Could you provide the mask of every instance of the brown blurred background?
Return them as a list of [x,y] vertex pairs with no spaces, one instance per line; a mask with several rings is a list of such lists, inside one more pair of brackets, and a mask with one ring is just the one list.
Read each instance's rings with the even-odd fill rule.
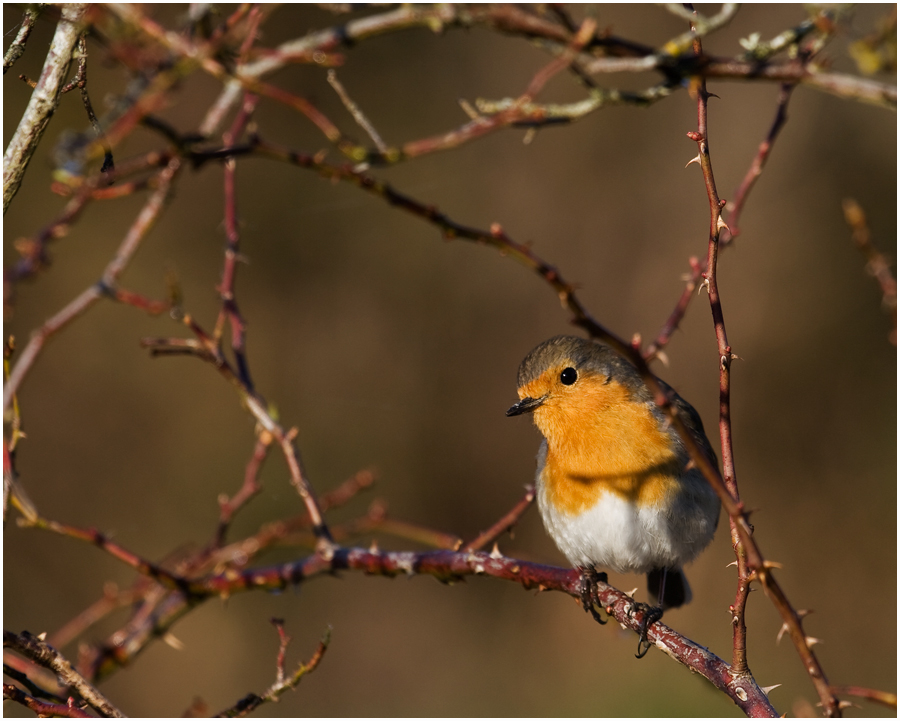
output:
[[[365,467],[378,470],[377,488],[332,516],[335,521],[361,514],[375,494],[386,499],[392,515],[470,538],[508,511],[532,477],[539,436],[526,419],[507,419],[519,361],[537,342],[572,329],[550,288],[514,261],[465,241],[444,242],[435,228],[355,189],[273,161],[248,158],[237,163],[243,252],[250,261],[238,269],[237,297],[248,324],[248,359],[258,389],[299,432],[298,446],[320,493]],[[801,87],[794,93],[787,124],[742,219],[742,235],[721,259],[719,280],[730,342],[741,359],[733,365],[733,418],[738,479],[764,553],[785,565],[777,576],[795,606],[816,610],[805,625],[831,681],[896,691],[896,356],[880,294],[842,219],[841,200],[854,196],[868,213],[875,244],[893,259],[896,252],[896,114]],[[289,662],[307,658],[328,623],[334,642],[318,671],[261,715],[363,716],[738,715],[738,709],[707,682],[657,652],[637,662],[634,634],[595,625],[570,598],[481,577],[449,588],[426,577],[390,580],[347,573],[280,595],[252,593],[203,604],[172,628],[184,650],[157,643],[101,687],[130,716],[180,715],[198,695],[216,712],[273,682],[277,639],[268,618],[282,616],[293,639]],[[191,358],[152,359],[137,344],[143,336],[186,335],[182,326],[123,305],[103,302],[52,340],[26,380],[19,397],[27,436],[17,456],[22,482],[45,517],[115,533],[116,541],[151,560],[209,539],[218,520],[217,495],[237,491],[254,444],[253,424],[233,391],[210,366]],[[558,267],[596,318],[621,335],[653,338],[680,295],[690,256],[705,253],[709,211],[699,168],[683,166],[697,151],[684,133],[696,127],[696,106],[683,91],[647,109],[609,108],[568,127],[545,129],[527,146],[523,130],[505,130],[455,149],[379,171],[375,174],[464,224],[485,227],[494,222]],[[391,146],[464,124],[457,99],[517,97],[550,57],[524,40],[477,28],[390,33],[350,48],[337,76]],[[161,299],[168,269],[180,277],[186,307],[207,330],[214,326],[224,241],[221,166],[184,171],[169,207],[122,278],[122,286]],[[126,586],[135,576],[127,567],[89,545],[10,524],[4,534],[4,628],[51,632],[97,598],[107,580]],[[4,326],[23,345],[32,330],[98,278],[146,196],[94,204],[52,250],[53,266],[19,289],[15,313]],[[772,121],[778,87],[767,83],[710,82],[711,151],[720,194],[730,199]],[[729,605],[736,589],[727,525],[688,573],[696,600],[665,617],[668,625],[730,659]],[[700,411],[716,449],[717,361],[707,296],[695,300],[657,371]],[[750,666],[782,714],[813,707],[818,699],[789,640],[776,644],[780,618],[762,593],[752,594],[748,613]],[[80,100],[65,97],[5,219],[4,261],[16,259],[11,240],[33,234],[66,203],[49,191],[52,150],[62,131],[87,129]],[[752,31],[770,38],[806,17],[801,6],[751,5],[704,45],[708,52],[734,56]],[[273,451],[263,473],[265,490],[236,520],[231,539],[302,509],[281,458]],[[685,30],[683,23],[656,6],[599,6],[599,26],[654,46]],[[8,142],[31,92],[15,75],[38,76],[54,24],[40,21],[23,58],[4,79],[4,144]],[[317,67],[291,65],[269,80],[309,99],[355,138],[362,136]],[[304,117],[263,99],[256,116],[262,137],[310,153],[328,144]],[[220,85],[199,72],[185,80],[162,115],[183,133],[195,129]],[[279,8],[262,29],[265,47],[343,21],[325,11],[297,6]],[[510,555],[564,565],[533,508],[500,548]],[[864,6],[826,53],[838,71],[855,72],[845,46],[872,29],[890,6]],[[99,115],[127,76],[94,45],[88,85]],[[119,161],[165,143],[141,128],[115,152]],[[580,98],[578,85],[562,73],[540,99]],[[171,28],[184,19],[185,6],[144,7]],[[598,78],[618,87],[645,88],[654,76]],[[3,6],[7,45],[21,18],[21,7]],[[85,639],[101,639],[125,620],[122,612]],[[887,715],[889,710],[863,702],[847,714]],[[642,578],[612,575],[619,588],[645,587]],[[306,553],[285,548],[260,560],[265,564]],[[411,542],[380,539],[382,548],[411,548]]]

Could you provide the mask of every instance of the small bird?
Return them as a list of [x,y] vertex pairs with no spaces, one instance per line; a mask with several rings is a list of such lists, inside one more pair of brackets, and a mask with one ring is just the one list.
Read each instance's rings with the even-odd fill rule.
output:
[[[640,603],[644,613],[637,656],[642,657],[650,647],[645,634],[649,625],[661,618],[664,609],[678,607],[691,600],[691,591],[681,569],[711,542],[719,519],[720,501],[711,486],[692,462],[681,438],[656,403],[635,367],[606,345],[572,336],[557,336],[541,344],[528,354],[518,369],[518,402],[506,411],[509,417],[529,412],[544,438],[538,454],[536,480],[538,506],[546,529],[568,561],[583,572],[582,602],[598,621],[603,622],[594,607],[596,583],[598,565],[620,573],[648,573],[648,592],[658,600],[655,609]],[[665,383],[659,381],[671,397],[674,408],[710,461],[718,465],[697,412]]]

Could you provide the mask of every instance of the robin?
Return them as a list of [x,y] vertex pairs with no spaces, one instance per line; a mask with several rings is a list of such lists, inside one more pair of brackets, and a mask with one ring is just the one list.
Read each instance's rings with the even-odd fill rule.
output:
[[[646,637],[648,626],[662,617],[663,610],[689,603],[692,593],[681,568],[696,557],[712,540],[718,521],[720,500],[698,469],[694,467],[680,437],[656,403],[634,366],[606,345],[570,336],[559,336],[542,343],[527,355],[518,369],[518,401],[507,412],[508,417],[530,412],[544,438],[538,454],[536,480],[538,506],[546,529],[568,561],[583,572],[582,604],[600,623],[604,622],[594,607],[596,580],[607,580],[595,567],[604,567],[620,573],[647,573],[650,597],[658,599],[656,608],[638,604],[644,611],[637,657],[642,657],[650,647]],[[714,465],[718,463],[696,410],[660,380],[679,416]]]

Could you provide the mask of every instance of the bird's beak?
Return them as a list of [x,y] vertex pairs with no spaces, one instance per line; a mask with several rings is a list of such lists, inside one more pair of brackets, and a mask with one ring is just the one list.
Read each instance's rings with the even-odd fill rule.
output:
[[547,398],[547,395],[538,398],[526,397],[517,402],[506,411],[506,417],[514,416],[533,411],[544,403]]

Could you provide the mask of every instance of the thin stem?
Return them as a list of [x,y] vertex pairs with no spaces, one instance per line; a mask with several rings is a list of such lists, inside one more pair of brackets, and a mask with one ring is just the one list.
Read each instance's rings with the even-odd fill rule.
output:
[[268,455],[268,451],[273,439],[272,435],[264,431],[258,438],[253,454],[246,467],[243,485],[231,499],[224,495],[219,498],[220,514],[220,519],[213,544],[213,548],[220,548],[224,543],[225,537],[234,514],[263,489],[258,479],[258,475],[262,465]]
[[[719,246],[720,250],[730,246],[734,238],[739,235],[739,219],[750,193],[761,174],[776,139],[787,118],[786,108],[794,86],[789,84],[783,84],[779,93],[774,120],[765,138],[761,143],[751,164],[741,183],[735,192],[733,200],[726,204],[725,215],[728,224],[720,230]],[[695,258],[690,259],[691,272],[686,275],[686,285],[679,300],[654,341],[645,349],[644,356],[648,361],[661,356],[662,350],[669,342],[674,332],[678,327],[696,293],[697,286],[707,269],[708,256],[701,263]]]
[[277,701],[281,695],[297,686],[304,677],[316,669],[324,656],[330,642],[331,632],[330,626],[326,631],[316,650],[307,662],[300,664],[290,677],[286,677],[284,669],[284,658],[287,647],[291,639],[283,630],[283,622],[277,619],[272,619],[279,631],[279,649],[276,666],[277,672],[276,681],[262,695],[248,694],[231,707],[215,715],[214,718],[243,718],[267,702]]
[[4,55],[3,64],[3,75],[19,59],[24,52],[26,44],[34,25],[42,11],[47,5],[43,3],[37,3],[31,6],[26,7],[21,25],[18,33]]
[[[691,90],[697,101],[698,130],[687,135],[698,144],[698,157],[706,189],[710,211],[708,246],[704,284],[708,292],[717,343],[719,363],[719,430],[721,446],[724,482],[733,498],[739,499],[733,452],[730,407],[730,370],[733,357],[727,336],[722,305],[717,282],[717,266],[720,232],[724,225],[721,216],[724,205],[717,192],[709,149],[708,108],[709,95],[704,78],[698,76],[691,80]],[[731,607],[733,631],[733,651],[732,666],[737,674],[746,676],[750,673],[747,661],[745,609],[749,588],[749,574],[745,549],[734,517],[729,517],[732,541],[737,558],[738,584],[735,603]],[[702,54],[701,40],[698,36],[694,41],[694,52],[698,57]]]
[[512,509],[488,529],[480,534],[474,539],[462,547],[462,551],[472,551],[479,550],[489,543],[493,542],[502,534],[511,530],[535,499],[535,488],[529,484],[526,488],[526,495]]
[[27,694],[13,685],[3,683],[3,699],[12,700],[26,707],[41,717],[93,718],[90,714],[73,705],[41,701]]
[[780,87],[776,104],[776,112],[771,126],[765,138],[760,144],[756,155],[742,181],[735,191],[733,200],[727,204],[725,210],[727,214],[727,226],[721,234],[720,245],[725,246],[740,234],[739,220],[748,196],[761,175],[773,146],[787,119],[787,107],[795,87],[793,83],[783,83]]
[[[252,392],[253,386],[246,356],[245,341],[245,323],[238,306],[234,290],[237,268],[240,257],[240,237],[236,193],[236,160],[232,157],[225,160],[224,167],[224,203],[225,231],[227,240],[221,282],[218,288],[221,304],[221,308],[214,334],[217,341],[221,338],[223,322],[226,317],[229,321],[231,330],[231,344],[241,382]],[[246,94],[244,103],[230,130],[222,137],[226,146],[234,144],[243,133],[252,116],[259,98],[251,94]]]

